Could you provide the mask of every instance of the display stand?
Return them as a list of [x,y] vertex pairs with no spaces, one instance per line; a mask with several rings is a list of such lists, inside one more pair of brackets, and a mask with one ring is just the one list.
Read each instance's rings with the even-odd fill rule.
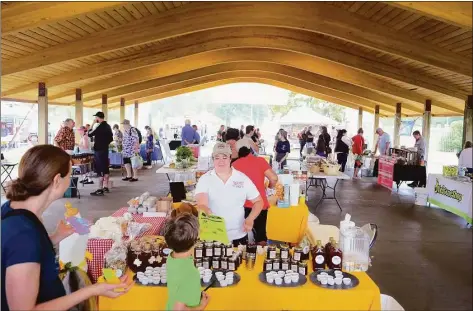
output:
[[378,172],[378,184],[391,190],[392,188],[393,181],[394,177],[394,171],[395,159],[390,156],[381,156],[379,157]]

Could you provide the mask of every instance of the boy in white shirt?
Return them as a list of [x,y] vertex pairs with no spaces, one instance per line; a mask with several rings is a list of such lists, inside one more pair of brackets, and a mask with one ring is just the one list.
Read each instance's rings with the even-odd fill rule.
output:
[[[204,213],[217,215],[225,219],[226,227],[229,240],[236,246],[240,244],[245,245],[249,242],[247,233],[252,230],[254,221],[261,211],[263,207],[263,201],[256,187],[253,183],[246,175],[230,166],[232,153],[229,145],[222,142],[217,142],[214,147],[212,155],[214,164],[214,169],[208,172],[201,177],[197,183],[195,192],[197,201],[198,208]],[[247,199],[254,203],[252,211],[249,216],[245,219],[244,203]]]

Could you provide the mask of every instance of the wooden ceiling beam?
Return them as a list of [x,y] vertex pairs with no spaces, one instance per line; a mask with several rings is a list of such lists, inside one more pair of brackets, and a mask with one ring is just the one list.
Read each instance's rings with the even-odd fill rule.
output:
[[390,28],[371,21],[348,11],[320,2],[194,2],[162,14],[158,17],[152,15],[123,25],[98,32],[81,39],[51,47],[35,53],[14,60],[10,60],[3,65],[2,75],[7,75],[64,61],[71,60],[115,50],[205,30],[228,27],[259,26],[270,26],[297,29],[321,33],[391,54],[403,57],[467,76],[472,77],[472,60],[425,42],[421,44],[405,35]]
[[10,3],[1,9],[1,26],[2,36],[10,35],[22,31],[73,18],[85,14],[103,10],[123,5],[123,2],[92,2],[71,1],[67,2],[20,2]]
[[[190,34],[144,50],[135,54],[72,70],[47,79],[46,83],[54,88],[63,85],[80,81],[84,83],[93,78],[110,74],[115,74],[205,52],[235,48],[246,48],[251,47],[287,50],[314,56],[335,62],[379,76],[387,77],[398,81],[463,100],[468,94],[462,90],[425,75],[409,72],[401,67],[393,66],[374,57],[370,57],[365,54],[353,54],[353,51],[347,52],[345,46],[336,41],[327,39],[316,34],[288,29],[265,27],[245,27],[241,28],[229,28]],[[29,83],[2,92],[2,96],[9,96],[37,89],[37,83]]]
[[[303,70],[283,65],[261,62],[233,62],[231,63],[215,65],[183,73],[129,85],[107,91],[109,100],[115,100],[129,95],[135,92],[153,89],[189,80],[196,79],[200,77],[218,74],[224,72],[242,71],[249,72],[259,71],[269,73],[273,73],[305,81],[314,85],[314,87],[327,88],[335,92],[342,93],[351,97],[358,97],[360,105],[362,101],[371,103],[373,107],[377,104],[385,106],[387,110],[393,110],[397,100],[370,90],[347,83],[319,75]],[[100,99],[100,94],[87,96],[83,99],[85,104],[95,102]],[[424,110],[420,105],[417,106],[405,104],[404,108],[420,113]]]
[[[163,89],[152,94],[153,95],[143,96],[146,94],[139,94],[131,96],[132,100],[139,99],[141,103],[191,92],[231,83],[252,82],[267,84],[287,89],[296,92],[321,99],[336,104],[355,109],[359,109],[359,106],[351,102],[339,99],[335,97],[315,92],[297,85],[298,85],[299,80],[291,81],[295,84],[290,84],[278,81],[273,79],[268,76],[262,78],[262,75],[230,73],[225,73],[209,79],[209,77],[199,79],[199,81],[194,81],[194,83],[178,86],[178,89],[171,90],[167,89]],[[367,111],[374,111],[374,108],[370,106],[362,106]],[[118,107],[119,102],[111,103],[110,108]],[[394,114],[384,111],[383,115]]]
[[[81,88],[86,96],[105,92],[110,89],[175,74],[223,63],[243,61],[270,62],[302,69],[328,77],[382,93],[406,104],[424,106],[425,97],[381,80],[369,74],[332,62],[322,59],[288,51],[265,49],[242,49],[215,51],[198,54],[181,59],[142,68],[120,74],[116,76],[84,85],[78,85],[69,90],[57,93],[51,90],[49,96],[53,101],[72,95],[76,87]],[[438,102],[453,111],[460,109],[443,102]]]
[[451,1],[447,2],[419,1],[408,1],[404,2],[385,2],[391,5],[433,18],[438,20],[464,28],[472,28],[472,20],[473,18],[472,13],[473,9],[472,2],[468,1]]

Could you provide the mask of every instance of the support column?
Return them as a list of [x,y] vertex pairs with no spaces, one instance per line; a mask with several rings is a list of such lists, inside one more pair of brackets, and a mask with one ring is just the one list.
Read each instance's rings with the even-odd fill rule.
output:
[[46,86],[44,82],[40,82],[38,85],[38,144],[49,144],[48,135],[48,104],[47,91]]
[[[125,118],[125,98],[120,98],[120,124],[122,123]],[[122,124],[121,127],[123,127]]]
[[136,127],[138,127],[139,115],[139,106],[138,108],[139,104],[138,101],[135,101],[134,106],[134,124],[132,124]]
[[[74,120],[76,123],[76,130],[83,125],[84,125],[84,104],[82,101],[82,90],[80,89],[76,89],[76,105],[75,103],[76,112]],[[80,136],[76,131],[76,143],[80,143]]]
[[467,99],[465,102],[464,116],[463,129],[463,133],[462,148],[466,141],[468,141],[473,142],[473,110],[473,95],[468,95]]
[[376,131],[379,127],[379,113],[380,107],[381,106],[377,105],[375,107],[374,121],[373,138],[373,147],[375,146],[378,138]]
[[401,103],[397,103],[396,106],[396,111],[394,123],[394,137],[393,139],[394,145],[393,147],[399,148],[400,146],[400,136],[401,116]]
[[431,101],[432,100],[428,99],[425,101],[423,119],[422,135],[424,139],[425,143],[425,148],[426,148],[425,152],[426,156],[425,159],[428,158],[429,143],[430,139],[431,118]]
[[107,100],[107,96],[106,94],[102,94],[102,112],[103,112],[105,117],[103,118],[108,121],[108,109]]
[[358,129],[361,128],[362,128],[363,120],[363,108],[361,107],[359,107],[358,116]]

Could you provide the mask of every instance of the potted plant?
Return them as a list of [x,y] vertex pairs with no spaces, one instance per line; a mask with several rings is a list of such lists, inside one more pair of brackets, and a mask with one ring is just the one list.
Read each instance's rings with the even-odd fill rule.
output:
[[193,153],[191,149],[189,147],[185,146],[181,146],[177,148],[176,153],[176,161],[181,168],[186,168],[190,166],[192,161],[193,161]]

